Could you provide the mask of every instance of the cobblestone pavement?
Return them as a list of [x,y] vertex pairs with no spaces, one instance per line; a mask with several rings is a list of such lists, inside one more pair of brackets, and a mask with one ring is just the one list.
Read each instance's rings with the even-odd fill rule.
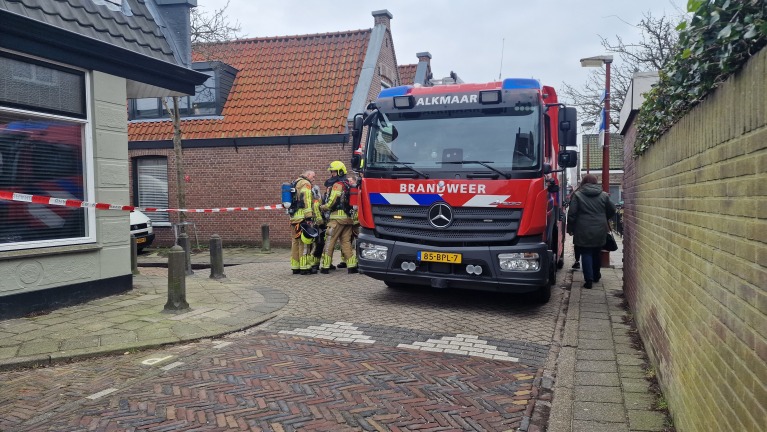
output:
[[266,331],[257,331],[221,339],[205,341],[149,352],[108,357],[35,370],[8,372],[0,375],[0,430],[26,431],[197,430],[334,431],[373,430],[471,430],[480,431],[515,430],[523,425],[532,408],[530,401],[535,394],[533,382],[538,369],[520,363],[470,356],[401,349],[381,344],[342,343],[315,338],[298,337]]
[[[258,263],[227,268],[227,275],[235,279],[258,281],[288,294],[290,302],[278,312],[278,319],[263,326],[279,330],[288,330],[290,319],[297,319],[295,328],[340,322],[378,326],[381,331],[390,330],[395,341],[398,334],[410,331],[423,335],[450,336],[465,334],[517,343],[525,342],[544,350],[550,344],[562,303],[564,277],[568,272],[560,271],[550,302],[544,305],[535,304],[524,296],[460,290],[440,290],[428,288],[388,289],[383,283],[359,274],[349,274],[340,268],[328,275],[319,274],[308,276],[290,275],[285,263]],[[401,343],[409,343],[418,338],[412,340],[405,338]]]
[[[276,291],[286,294],[290,301],[267,323],[226,337],[40,368],[0,373],[0,431],[137,430],[263,430],[267,431],[426,430],[470,430],[483,431],[528,430],[540,381],[561,312],[566,272],[560,272],[550,303],[539,306],[524,296],[465,291],[422,289],[391,289],[373,279],[339,270],[327,275],[291,276],[281,253],[256,257],[256,262],[226,267],[229,280],[246,282],[256,293]],[[140,270],[145,277],[162,277],[166,269],[145,267]]]

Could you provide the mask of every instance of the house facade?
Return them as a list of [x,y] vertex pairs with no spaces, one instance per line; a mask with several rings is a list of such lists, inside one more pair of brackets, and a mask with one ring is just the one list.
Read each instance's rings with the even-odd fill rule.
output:
[[[179,50],[179,34],[188,34],[189,8],[195,6],[195,0],[126,0],[109,2],[93,0],[42,1],[36,0],[0,0],[0,191],[50,197],[66,200],[127,204],[129,200],[126,98],[187,95],[207,77],[186,68],[190,57]],[[131,289],[129,213],[118,211],[98,211],[91,207],[56,206],[0,199],[0,317],[6,318]],[[173,30],[167,24],[172,20],[182,25]]]
[[[600,143],[598,134],[583,134],[578,162],[579,179],[588,174],[594,174],[597,178],[598,184],[602,184],[603,149]],[[623,136],[613,132],[610,137],[609,174],[609,183],[610,197],[614,203],[622,202],[623,164],[624,160],[623,151]]]
[[[199,87],[196,95],[182,104],[186,111],[181,120],[185,201],[185,208],[253,207],[280,204],[280,184],[292,181],[308,168],[316,171],[319,185],[328,177],[327,167],[333,159],[348,163],[351,158],[350,125],[354,115],[363,111],[382,89],[401,84],[390,26],[393,14],[383,10],[373,12],[373,28],[329,33],[246,39],[196,47],[193,68],[209,73],[211,92]],[[132,116],[129,124],[132,197],[133,205],[174,208],[178,206],[176,180],[177,172],[172,143],[172,126],[155,98],[129,101]],[[214,234],[219,234],[225,244],[257,245],[261,243],[261,226],[269,224],[272,245],[287,245],[290,241],[288,218],[283,209],[244,212],[187,213],[201,243]],[[152,213],[158,245],[170,245],[175,241],[173,225],[178,222],[177,214]],[[154,110],[154,118],[146,110]]]

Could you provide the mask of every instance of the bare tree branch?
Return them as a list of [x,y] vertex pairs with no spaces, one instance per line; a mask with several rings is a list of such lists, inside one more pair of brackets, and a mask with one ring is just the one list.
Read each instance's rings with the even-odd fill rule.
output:
[[229,1],[220,9],[215,9],[212,13],[206,14],[197,8],[193,8],[190,16],[191,22],[191,41],[193,45],[204,43],[211,43],[227,41],[241,38],[241,27],[238,21],[231,22],[226,14],[230,3]]
[[[636,26],[641,32],[641,40],[634,42],[627,42],[617,34],[614,41],[600,36],[600,42],[606,51],[617,54],[617,60],[612,64],[611,75],[611,125],[617,128],[619,124],[619,113],[625,99],[633,74],[637,72],[654,71],[663,68],[675,53],[678,34],[675,28],[682,17],[677,18],[664,16],[657,18],[648,12]],[[570,103],[578,107],[583,119],[598,119],[601,108],[600,99],[605,87],[605,68],[591,71],[585,84],[579,86],[563,83],[561,94]]]
[[[193,8],[190,15],[191,35],[191,40],[194,52],[202,53],[203,58],[207,60],[215,60],[213,51],[209,48],[217,43],[238,38],[240,34],[241,28],[238,22],[231,23],[225,13],[230,4],[227,0],[226,5],[210,14],[203,13],[198,8]],[[179,208],[186,208],[186,199],[184,175],[184,167],[182,143],[182,128],[179,110],[179,98],[175,96],[171,98],[163,98],[162,102],[172,121],[173,129],[173,143],[176,171],[177,199]],[[183,212],[179,212],[179,219],[181,223],[181,232],[186,232],[186,227],[183,223],[188,216]]]

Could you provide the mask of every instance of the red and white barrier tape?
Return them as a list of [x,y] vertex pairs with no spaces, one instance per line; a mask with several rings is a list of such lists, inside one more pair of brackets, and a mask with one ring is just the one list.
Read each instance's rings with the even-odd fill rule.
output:
[[5,191],[0,191],[0,200],[15,201],[49,205],[84,208],[94,208],[100,210],[116,210],[127,211],[138,210],[142,212],[176,212],[199,213],[211,213],[241,211],[270,210],[283,209],[283,204],[256,207],[235,207],[200,209],[178,209],[126,206],[102,203],[88,202],[76,200],[24,194]]

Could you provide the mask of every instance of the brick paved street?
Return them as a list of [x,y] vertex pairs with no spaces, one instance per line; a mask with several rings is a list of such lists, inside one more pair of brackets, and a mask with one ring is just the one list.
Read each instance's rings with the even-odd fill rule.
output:
[[550,303],[540,306],[522,296],[506,295],[483,292],[432,289],[428,288],[395,290],[387,288],[383,283],[361,275],[350,275],[344,270],[336,270],[329,275],[295,276],[289,274],[284,263],[266,263],[262,264],[250,264],[227,268],[227,275],[233,278],[260,281],[267,287],[275,288],[288,294],[290,298],[289,304],[278,312],[279,317],[314,318],[324,323],[337,321],[407,329],[430,333],[449,334],[468,334],[512,341],[528,342],[545,346],[550,344],[557,316],[561,308],[562,291],[560,287],[566,272],[560,270]]
[[[9,372],[2,375],[3,396],[0,405],[0,430],[32,431],[37,430],[225,430],[230,428],[252,430],[413,430],[512,430],[519,427],[528,410],[536,368],[512,362],[468,356],[399,349],[383,345],[345,344],[319,339],[295,337],[267,332],[253,332],[246,337],[229,338],[226,343],[208,341],[152,352],[104,358],[30,371]],[[142,365],[141,360],[160,357],[173,356],[155,365]]]
[[[522,297],[469,291],[393,290],[369,278],[339,270],[328,275],[290,276],[284,262],[266,262],[226,267],[227,277],[286,293],[290,300],[271,320],[259,326],[221,338],[43,368],[0,373],[0,431],[75,430],[224,430],[233,429],[274,431],[417,430],[469,430],[486,431],[527,429],[537,391],[534,382],[543,372],[562,305],[562,280],[558,281],[550,303],[539,306]],[[145,268],[142,273],[162,275],[164,268]]]

